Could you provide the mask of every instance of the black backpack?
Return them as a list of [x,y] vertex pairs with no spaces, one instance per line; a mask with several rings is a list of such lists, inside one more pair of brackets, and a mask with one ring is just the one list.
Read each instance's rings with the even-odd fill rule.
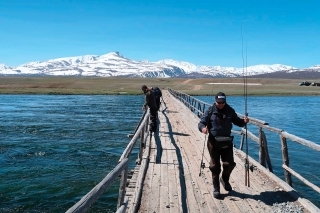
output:
[[162,93],[160,89],[157,87],[153,87],[152,89],[154,93],[155,97],[155,98],[159,98],[162,97]]

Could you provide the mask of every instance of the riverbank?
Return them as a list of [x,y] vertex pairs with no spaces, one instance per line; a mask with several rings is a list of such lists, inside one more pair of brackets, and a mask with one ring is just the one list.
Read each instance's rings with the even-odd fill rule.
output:
[[[141,94],[141,85],[153,86],[157,86],[162,89],[171,88],[178,91],[192,95],[211,95],[216,93],[222,91],[229,95],[243,95],[244,91],[243,78],[214,78],[196,79],[174,78],[119,78],[77,77],[10,77],[4,76],[0,78],[0,94],[37,94],[82,95],[109,95],[113,94],[122,95],[136,95]],[[286,79],[252,78],[247,78],[247,91],[248,95],[258,95],[267,96],[282,95],[286,96],[299,95],[320,95],[320,86],[299,86],[300,82],[307,79]]]

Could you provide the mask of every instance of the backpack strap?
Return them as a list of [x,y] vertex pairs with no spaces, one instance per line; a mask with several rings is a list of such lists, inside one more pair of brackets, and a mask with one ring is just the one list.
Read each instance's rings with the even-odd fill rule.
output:
[[213,106],[210,106],[208,110],[209,110],[207,120],[207,121],[206,125],[207,124],[206,126],[208,127],[210,123],[210,119],[213,113]]

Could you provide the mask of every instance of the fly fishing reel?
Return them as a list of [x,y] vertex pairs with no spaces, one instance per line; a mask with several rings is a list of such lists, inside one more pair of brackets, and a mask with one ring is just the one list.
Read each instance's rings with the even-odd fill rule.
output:
[[205,163],[203,162],[201,162],[201,168],[204,169],[205,167]]
[[201,169],[204,169],[205,168],[205,164],[202,160],[200,164],[200,169],[199,176],[201,176]]

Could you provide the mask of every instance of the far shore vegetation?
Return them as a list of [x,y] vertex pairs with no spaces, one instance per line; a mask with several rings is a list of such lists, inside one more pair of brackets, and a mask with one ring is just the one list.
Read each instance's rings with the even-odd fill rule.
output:
[[[14,77],[4,76],[0,76],[0,94],[45,94],[68,95],[135,95],[142,94],[141,89],[141,85],[153,86],[157,86],[162,89],[166,89],[170,88],[174,90],[194,96],[200,95],[202,96],[215,94],[220,91],[224,92],[228,95],[244,95],[244,78],[201,78],[197,79],[179,78],[137,78],[105,77],[24,77],[18,76]],[[276,96],[305,95],[320,95],[320,86],[298,86],[301,81],[320,82],[320,79],[284,79],[262,78],[247,78],[247,95],[271,96],[278,95]]]

